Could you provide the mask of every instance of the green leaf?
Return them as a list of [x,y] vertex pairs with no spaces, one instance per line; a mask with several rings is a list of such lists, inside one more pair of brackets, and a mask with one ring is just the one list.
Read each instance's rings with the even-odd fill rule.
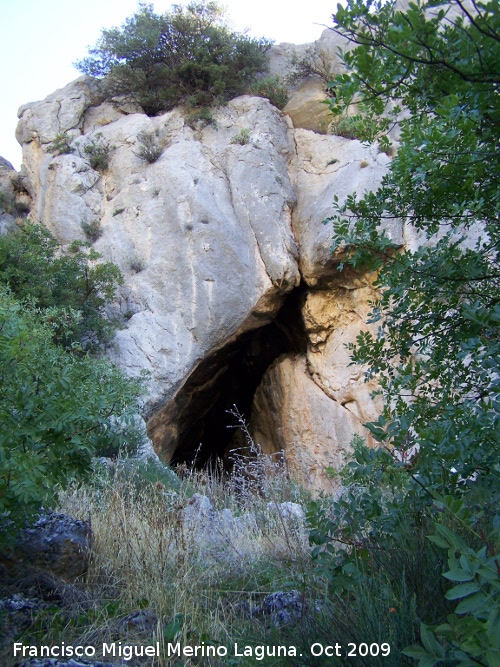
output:
[[445,654],[443,647],[439,643],[434,636],[434,634],[422,623],[420,626],[420,636],[424,646],[431,655],[437,658],[443,658]]
[[480,588],[477,583],[473,582],[470,582],[458,585],[447,591],[445,595],[446,599],[451,600],[460,599],[468,596],[478,592]]
[[472,581],[473,578],[471,574],[461,569],[454,569],[444,573],[443,572],[443,576],[451,581],[464,582]]
[[456,608],[456,613],[459,614],[472,613],[484,608],[487,603],[487,598],[482,591],[469,596],[458,604]]
[[418,667],[433,667],[439,663],[439,658],[437,658],[433,655],[429,654],[426,650],[419,646],[414,645],[406,648],[401,651],[402,654],[411,658],[413,658],[419,661]]
[[436,535],[430,535],[429,537],[428,535],[428,540],[433,543],[442,548],[449,548],[450,546],[449,541],[448,541],[441,537]]
[[458,551],[465,552],[469,552],[470,550],[467,545],[461,537],[446,526],[442,524],[435,524],[435,528],[436,530],[449,548],[453,548]]

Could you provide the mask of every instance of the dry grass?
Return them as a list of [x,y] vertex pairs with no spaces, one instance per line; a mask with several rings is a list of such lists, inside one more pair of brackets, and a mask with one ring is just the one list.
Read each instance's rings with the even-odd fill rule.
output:
[[[165,644],[175,640],[185,644],[215,641],[229,647],[257,623],[249,612],[268,593],[292,588],[304,590],[312,571],[305,522],[282,509],[279,503],[300,501],[301,493],[289,480],[285,468],[268,457],[249,457],[236,453],[233,476],[186,471],[177,479],[170,473],[162,475],[143,464],[127,464],[98,468],[91,484],[73,487],[60,495],[60,510],[73,516],[90,521],[93,533],[92,556],[86,581],[82,583],[77,602],[59,610],[43,611],[35,621],[24,643],[49,644],[88,644],[100,647],[102,642],[118,641],[143,644],[160,641],[163,658],[137,663],[162,667],[172,664],[166,657]],[[153,619],[144,632],[122,628],[127,615],[142,609],[153,612]],[[204,515],[203,508],[207,502],[200,495],[210,500],[213,511]],[[227,664],[205,657],[203,665]]]

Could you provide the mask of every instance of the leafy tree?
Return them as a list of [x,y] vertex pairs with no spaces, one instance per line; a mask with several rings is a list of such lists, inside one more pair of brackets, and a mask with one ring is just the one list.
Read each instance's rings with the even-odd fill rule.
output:
[[40,309],[52,309],[52,324],[56,341],[68,347],[78,342],[86,349],[94,349],[111,339],[114,329],[113,323],[105,316],[104,308],[114,297],[118,285],[124,281],[117,266],[109,262],[97,263],[100,255],[89,247],[89,243],[75,242],[70,248],[69,254],[63,254],[58,243],[45,227],[28,221],[14,233],[0,237],[0,282],[7,286],[19,300],[28,302]]
[[38,511],[41,505],[49,506],[54,502],[58,486],[89,472],[92,457],[107,448],[116,451],[126,443],[129,433],[126,426],[133,427],[140,384],[125,378],[121,372],[106,361],[87,356],[77,356],[53,342],[52,320],[60,315],[52,307],[42,312],[27,308],[16,301],[13,295],[2,289],[0,295],[0,510],[1,540],[9,536],[8,525],[17,524]]
[[0,526],[1,540],[9,537],[8,526],[17,524],[54,501],[57,487],[89,471],[92,457],[98,455],[114,455],[121,451],[129,451],[138,445],[135,415],[139,412],[138,397],[142,384],[128,379],[107,361],[89,355],[112,337],[113,327],[103,312],[122,280],[118,267],[110,263],[97,263],[100,256],[85,243],[75,242],[66,254],[45,227],[28,221],[14,233],[0,237]]
[[[498,510],[500,495],[500,347],[499,184],[500,162],[500,11],[498,2],[425,1],[399,11],[393,2],[351,0],[335,14],[336,30],[356,46],[342,55],[349,71],[332,81],[331,111],[339,115],[354,101],[368,120],[386,131],[388,118],[399,124],[402,142],[380,189],[361,198],[352,195],[342,204],[335,202],[333,249],[341,263],[374,273],[381,296],[372,311],[372,321],[379,323],[378,335],[362,332],[352,350],[353,361],[368,365],[367,377],[378,377],[385,400],[384,414],[368,427],[384,449],[368,464],[363,457],[351,465],[361,481],[364,473],[386,472],[390,463],[409,477],[404,501],[389,509],[375,499],[370,519],[359,534],[364,549],[372,536],[374,548],[388,516],[398,512],[417,525],[424,515],[435,520],[435,544],[449,550],[447,579],[459,583],[446,593],[448,600],[462,600],[448,619],[433,631],[421,626],[422,647],[407,652],[423,664],[500,665],[500,517]],[[420,238],[419,248],[399,249],[382,229],[393,221],[401,221]],[[317,531],[315,539],[320,545],[332,539],[332,522]],[[360,556],[360,546],[353,539],[347,557]],[[344,518],[355,508],[347,502]],[[420,520],[411,512],[418,507]]]
[[230,30],[224,22],[222,8],[215,2],[191,2],[187,7],[173,5],[170,11],[163,14],[156,14],[152,5],[141,3],[138,11],[125,21],[121,28],[104,29],[95,47],[89,50],[90,55],[75,64],[83,73],[99,77],[106,77],[106,86],[110,95],[128,95],[141,104],[148,116],[169,109],[182,102],[197,106],[222,103],[246,91],[258,72],[266,71],[268,66],[265,52],[270,45],[266,39],[252,39]]
[[[418,472],[427,486],[443,492],[469,488],[466,480],[477,474],[476,484],[496,484],[499,448],[500,422],[498,394],[500,299],[499,245],[500,106],[496,90],[500,79],[500,15],[497,3],[479,4],[470,18],[459,0],[451,5],[459,10],[459,17],[451,22],[436,1],[410,6],[406,13],[395,11],[393,4],[351,2],[337,13],[338,30],[361,46],[344,56],[353,74],[340,76],[332,85],[336,93],[333,108],[356,97],[373,114],[383,113],[386,101],[396,101],[395,116],[403,107],[411,114],[401,122],[401,145],[380,190],[359,199],[351,195],[333,218],[335,226],[334,250],[346,249],[344,262],[379,272],[376,283],[383,294],[373,310],[373,320],[381,323],[378,336],[363,332],[353,350],[354,361],[370,364],[369,375],[378,375],[386,400],[385,418],[371,429],[380,441],[403,447],[418,445]],[[402,220],[421,234],[420,248],[399,251],[380,227],[380,223]]]

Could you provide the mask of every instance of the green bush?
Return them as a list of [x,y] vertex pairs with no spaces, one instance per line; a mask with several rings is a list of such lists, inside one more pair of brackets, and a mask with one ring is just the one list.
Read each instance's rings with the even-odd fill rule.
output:
[[168,492],[176,492],[180,490],[181,483],[173,469],[155,460],[150,459],[145,461],[141,461],[136,459],[120,459],[116,465],[116,469],[112,472],[116,478],[119,478],[121,482],[130,482],[137,492],[143,492],[153,485],[158,489]]
[[90,222],[82,221],[81,226],[86,238],[92,243],[97,241],[103,235],[103,231],[99,221],[98,220],[94,220]]
[[[428,504],[425,493],[390,451],[383,449],[371,449],[355,439],[353,460],[340,472],[344,490],[337,499],[320,499],[310,505],[308,514],[316,571],[326,582],[328,592],[326,596],[335,620],[336,635],[341,643],[386,641],[392,645],[390,657],[370,658],[370,665],[411,665],[412,661],[400,656],[404,648],[418,640],[420,624],[435,625],[452,612],[452,607],[445,598],[446,582],[441,576],[445,560],[443,555],[427,538],[433,530],[433,521],[438,519],[440,512]],[[352,664],[362,666],[364,660],[358,657]]]
[[100,442],[94,453],[95,457],[110,459],[114,461],[124,461],[133,460],[140,452],[141,448],[147,440],[147,435],[143,424],[137,414],[137,419],[133,416],[127,419],[123,419],[119,417],[110,420],[110,427],[116,437],[108,440]]
[[248,128],[243,128],[240,132],[240,133],[236,135],[231,138],[230,143],[233,144],[245,145],[249,143],[250,139],[250,133]]
[[210,125],[217,129],[217,124],[212,112],[209,107],[201,107],[188,114],[186,121],[187,125],[193,130],[198,128],[196,127],[204,127]]
[[89,473],[92,457],[104,447],[118,448],[126,439],[126,429],[116,428],[117,419],[122,424],[133,424],[132,414],[138,411],[136,400],[140,385],[127,379],[108,362],[85,356],[81,357],[63,349],[53,342],[53,319],[61,316],[51,308],[43,312],[30,309],[16,301],[4,288],[0,292],[0,502],[1,540],[8,536],[10,521],[17,525],[38,511],[41,505],[49,506],[55,502],[58,485],[66,485],[72,478]]
[[245,92],[258,74],[267,70],[267,59],[265,53],[271,42],[264,39],[252,39],[230,30],[224,22],[222,11],[217,2],[193,2],[186,7],[174,4],[170,11],[163,14],[155,14],[152,5],[144,4],[119,28],[103,30],[96,46],[89,51],[90,55],[75,64],[85,74],[106,78],[105,82],[109,95],[127,95],[139,103],[149,116],[167,110],[182,102],[195,106],[207,106],[227,101]]
[[[405,495],[395,505],[374,492],[362,500],[370,511],[370,521],[338,563],[328,532],[328,516],[316,537],[326,541],[318,545],[329,567],[348,581],[360,568],[341,564],[368,545],[392,539],[387,529],[400,514],[416,530],[420,521],[433,546],[448,550],[448,564],[442,552],[443,577],[427,576],[444,587],[441,610],[434,620],[421,615],[420,646],[413,645],[405,651],[423,667],[446,664],[464,666],[500,664],[499,566],[500,536],[500,401],[500,337],[500,247],[497,168],[500,163],[500,107],[492,63],[500,61],[500,10],[497,2],[475,3],[473,15],[460,3],[453,3],[455,18],[436,2],[411,3],[403,12],[393,3],[349,0],[346,8],[339,6],[335,19],[337,31],[358,47],[344,54],[347,72],[332,81],[331,111],[338,116],[355,101],[371,123],[391,121],[399,125],[401,142],[396,156],[378,191],[335,201],[333,250],[343,253],[340,266],[374,274],[380,298],[372,304],[371,320],[378,330],[362,331],[350,349],[353,362],[365,365],[367,379],[376,378],[386,405],[378,421],[366,425],[382,449],[353,464],[363,486],[370,474],[397,469],[406,476]],[[381,227],[381,221],[401,221],[418,232],[422,243],[417,249],[401,248]],[[346,512],[352,516],[360,498],[345,496]]]
[[164,148],[163,142],[161,140],[158,131],[152,132],[142,131],[137,136],[139,147],[136,155],[151,164],[158,160],[162,153]]
[[115,326],[105,315],[105,307],[114,297],[117,288],[123,281],[120,271],[114,264],[107,262],[97,263],[101,256],[89,247],[89,243],[75,242],[67,254],[62,253],[59,245],[45,227],[28,221],[14,232],[0,237],[0,283],[8,287],[16,298],[41,310],[53,309],[52,326],[54,340],[69,349],[77,342],[86,349],[97,349],[112,338]]
[[83,149],[86,156],[88,156],[91,167],[96,170],[103,171],[107,169],[109,165],[109,155],[111,148],[108,142],[103,137],[101,133],[97,133],[93,139],[93,140],[86,144]]
[[279,76],[270,76],[259,80],[253,84],[250,89],[251,94],[260,97],[266,98],[276,107],[281,110],[285,107],[289,99],[289,93],[287,87]]
[[75,148],[71,145],[72,139],[66,132],[60,132],[56,136],[49,146],[49,148],[53,155],[56,156],[64,154],[69,154],[74,152]]
[[85,243],[74,242],[66,255],[45,227],[28,221],[13,233],[0,237],[0,518],[0,541],[10,536],[9,525],[17,525],[44,506],[53,504],[57,494],[57,487],[89,472],[92,457],[135,451],[142,436],[138,431],[135,416],[139,411],[137,399],[142,384],[129,380],[109,363],[88,353],[110,340],[115,328],[103,312],[122,280],[118,267],[110,263],[98,263],[100,256]]
[[331,125],[331,133],[352,140],[356,139],[365,142],[373,142],[378,139],[386,128],[387,122],[382,130],[380,126],[381,121],[375,122],[372,118],[359,114],[352,116],[346,116],[334,120]]
[[[419,667],[432,667],[445,662],[470,666],[478,664],[494,667],[500,663],[500,545],[476,533],[476,539],[484,544],[478,549],[471,548],[459,533],[440,523],[435,523],[435,534],[428,537],[431,541],[448,552],[448,569],[442,576],[454,584],[445,594],[446,599],[456,604],[455,613],[447,615],[446,622],[434,627],[427,627],[422,623],[420,627],[420,636],[423,646],[414,645],[406,648],[403,653],[419,661]],[[462,501],[457,501],[450,496],[446,498],[442,506],[455,518],[469,527],[469,533],[475,533],[470,528],[471,520]]]

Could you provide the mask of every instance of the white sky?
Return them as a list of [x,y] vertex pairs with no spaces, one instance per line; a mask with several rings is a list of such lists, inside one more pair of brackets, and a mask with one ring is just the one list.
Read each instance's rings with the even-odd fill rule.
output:
[[[93,46],[104,27],[120,26],[138,7],[138,0],[0,0],[0,62],[2,66],[0,96],[0,154],[19,169],[22,152],[15,138],[18,108],[23,104],[42,99],[55,90],[62,87],[81,74],[71,66],[74,61],[87,55],[87,46]],[[221,0],[234,29],[240,31],[248,28],[250,36],[270,38],[277,42],[307,43],[320,37],[324,25],[332,25],[331,16],[336,10],[337,0],[309,0],[302,2],[295,0]],[[160,13],[168,10],[173,3],[169,0],[153,0],[155,10]],[[188,0],[177,0],[177,4],[187,4]]]

